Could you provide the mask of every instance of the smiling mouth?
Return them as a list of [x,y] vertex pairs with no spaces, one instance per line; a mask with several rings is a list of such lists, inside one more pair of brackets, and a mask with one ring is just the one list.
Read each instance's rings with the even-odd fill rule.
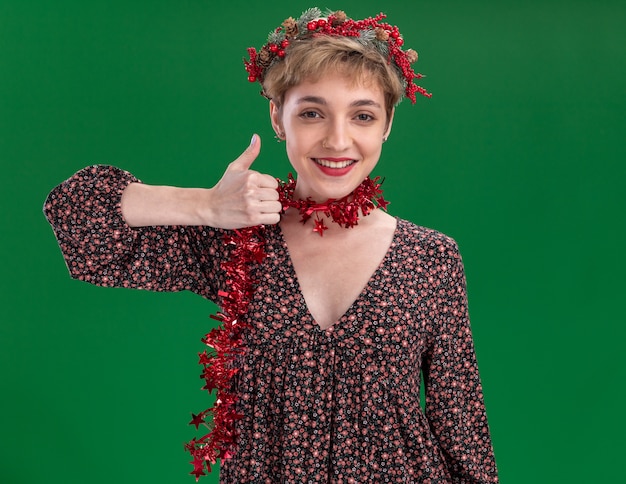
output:
[[352,159],[346,160],[334,161],[326,159],[312,158],[316,163],[321,166],[333,169],[340,169],[345,168],[356,162],[356,160],[350,160]]

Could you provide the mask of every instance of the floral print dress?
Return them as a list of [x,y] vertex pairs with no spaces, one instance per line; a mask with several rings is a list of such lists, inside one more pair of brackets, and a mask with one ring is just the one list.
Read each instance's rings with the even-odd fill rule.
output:
[[[435,484],[498,483],[498,479],[468,316],[465,281],[461,258],[455,241],[440,233],[400,219],[386,255],[355,302],[333,326],[321,330],[308,311],[279,226],[265,228],[267,258],[255,268],[256,289],[247,315],[252,326],[246,338],[247,349],[236,383],[242,420],[238,421],[239,441],[235,456],[221,463],[221,483],[412,483]],[[225,286],[220,263],[229,253],[222,242],[223,230],[206,227],[129,227],[121,217],[120,198],[126,185],[138,180],[128,173],[110,166],[86,167],[51,192],[43,209],[53,228],[72,277],[101,286],[129,287],[157,291],[192,291],[219,304],[218,291]],[[420,403],[421,374],[425,383],[425,412]]]

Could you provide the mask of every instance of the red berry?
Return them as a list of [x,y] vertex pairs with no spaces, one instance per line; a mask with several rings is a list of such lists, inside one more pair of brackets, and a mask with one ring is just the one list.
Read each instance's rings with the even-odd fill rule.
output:
[[284,50],[284,48],[288,47],[289,43],[290,42],[286,39],[285,39],[281,42],[281,46]]
[[311,31],[315,30],[317,27],[317,22],[313,21],[309,21],[307,25],[307,29]]
[[280,56],[282,59],[285,55],[285,51],[281,49],[282,50],[278,50],[277,54],[279,58]]
[[269,50],[274,53],[276,53],[279,49],[278,45],[272,43],[272,44],[269,45]]
[[252,83],[255,82],[256,82],[256,76],[252,75],[251,74],[248,78],[248,81]]
[[397,39],[399,36],[400,35],[398,31],[396,30],[392,31],[389,35],[395,39]]
[[398,46],[402,46],[404,42],[402,37],[398,37],[396,41],[396,42]]
[[324,27],[327,23],[326,19],[320,19],[317,21],[317,25],[319,29],[320,28]]

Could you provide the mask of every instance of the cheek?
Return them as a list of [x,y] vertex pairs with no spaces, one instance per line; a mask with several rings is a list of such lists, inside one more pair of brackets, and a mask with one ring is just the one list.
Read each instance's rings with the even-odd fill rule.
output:
[[293,135],[291,136],[287,136],[286,141],[286,153],[290,163],[297,172],[301,163],[302,165],[303,152],[302,145],[297,141]]
[[303,129],[303,127],[299,127],[292,124],[286,132],[286,144],[288,153],[299,154],[309,151],[312,145],[314,144],[315,136],[311,129]]
[[367,147],[368,152],[371,156],[378,157],[379,157],[382,151],[383,146],[382,143],[382,134],[379,141],[376,136],[376,138],[370,138]]

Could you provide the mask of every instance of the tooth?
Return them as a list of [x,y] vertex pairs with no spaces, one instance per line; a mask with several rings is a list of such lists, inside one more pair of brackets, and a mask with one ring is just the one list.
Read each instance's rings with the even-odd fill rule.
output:
[[315,161],[322,166],[332,168],[341,169],[339,168],[344,168],[352,164],[352,161],[350,160],[335,162],[324,159],[316,159]]

